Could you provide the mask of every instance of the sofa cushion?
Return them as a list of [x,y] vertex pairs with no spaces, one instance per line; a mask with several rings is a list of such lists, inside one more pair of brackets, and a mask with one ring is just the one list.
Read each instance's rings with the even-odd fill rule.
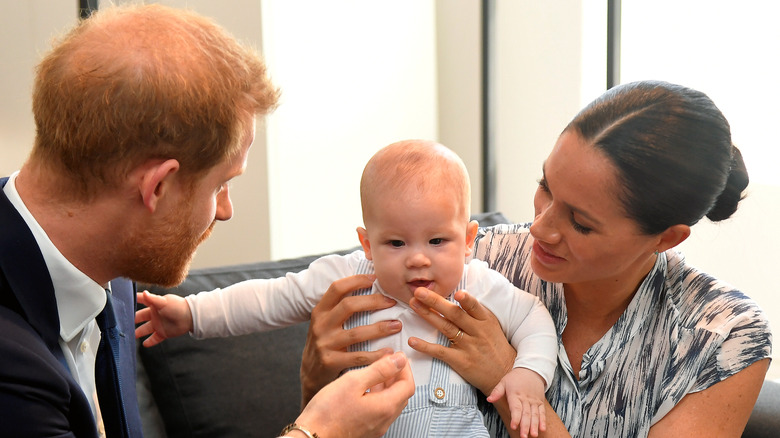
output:
[[744,438],[775,438],[780,436],[780,381],[766,380],[763,384],[758,398],[742,436]]
[[[199,340],[186,336],[168,340],[151,348],[139,347],[140,361],[168,437],[219,437],[272,436],[297,417],[300,410],[300,384],[299,375],[301,356],[306,339],[308,323],[268,332],[227,338]],[[183,296],[228,285],[251,278],[274,278],[302,270],[321,255],[316,255],[287,260],[193,270],[180,286],[170,289],[139,285],[139,290],[147,289],[158,294],[173,293]],[[483,226],[509,222],[501,213],[487,213],[474,216]],[[147,413],[146,418],[151,423],[154,416]],[[352,249],[339,252],[349,253]]]

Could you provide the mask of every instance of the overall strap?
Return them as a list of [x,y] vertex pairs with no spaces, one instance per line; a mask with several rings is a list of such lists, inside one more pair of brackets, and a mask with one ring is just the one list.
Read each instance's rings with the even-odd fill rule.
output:
[[[368,325],[370,322],[370,312],[355,312],[344,324],[344,329],[349,329],[361,326]],[[370,260],[363,258],[358,265],[355,271],[355,275],[366,274],[374,274],[374,269],[373,264]],[[351,345],[348,347],[348,351],[352,352],[359,351],[367,351],[369,347],[369,341],[365,341],[360,343]],[[350,295],[354,296],[368,295],[372,293],[372,288],[366,288],[355,291]],[[363,368],[361,367],[355,367],[354,369]]]

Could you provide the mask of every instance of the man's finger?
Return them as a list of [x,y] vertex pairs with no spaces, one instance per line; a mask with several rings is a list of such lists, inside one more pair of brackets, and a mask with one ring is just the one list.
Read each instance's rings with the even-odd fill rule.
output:
[[353,372],[354,373],[362,372],[360,375],[361,382],[360,387],[365,388],[364,391],[395,378],[407,367],[408,361],[406,357],[403,353],[398,352],[384,357],[378,360],[367,367]]

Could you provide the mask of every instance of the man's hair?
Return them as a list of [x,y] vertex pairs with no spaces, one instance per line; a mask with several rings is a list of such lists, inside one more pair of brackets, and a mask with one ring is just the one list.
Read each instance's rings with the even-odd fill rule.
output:
[[151,159],[175,159],[179,161],[181,176],[191,181],[220,162],[237,154],[255,116],[271,112],[278,101],[278,91],[269,80],[264,62],[253,50],[243,45],[212,21],[193,12],[155,5],[102,8],[66,34],[38,66],[33,95],[33,109],[37,132],[31,159],[60,178],[72,196],[89,199],[102,189],[116,187],[129,171]]
[[421,191],[454,194],[459,204],[459,211],[465,222],[469,221],[471,196],[469,175],[465,165],[458,155],[443,145],[427,140],[404,140],[387,146],[379,150],[366,164],[361,180],[360,189],[364,223],[367,221],[368,206],[373,202],[383,202],[379,198],[389,191],[398,196],[411,196]]

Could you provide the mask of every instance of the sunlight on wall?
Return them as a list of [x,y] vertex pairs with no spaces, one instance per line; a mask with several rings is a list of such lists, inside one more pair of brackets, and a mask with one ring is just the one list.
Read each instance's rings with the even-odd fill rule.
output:
[[362,224],[359,201],[359,183],[364,165],[374,152],[387,144],[407,138],[437,138],[436,59],[434,1],[401,0],[390,3],[353,1],[328,2],[308,1],[303,9],[300,2],[268,2],[263,4],[263,49],[272,79],[283,89],[279,109],[267,119],[268,139],[269,204],[271,228],[271,258],[275,259],[349,248],[358,245],[355,229]]

